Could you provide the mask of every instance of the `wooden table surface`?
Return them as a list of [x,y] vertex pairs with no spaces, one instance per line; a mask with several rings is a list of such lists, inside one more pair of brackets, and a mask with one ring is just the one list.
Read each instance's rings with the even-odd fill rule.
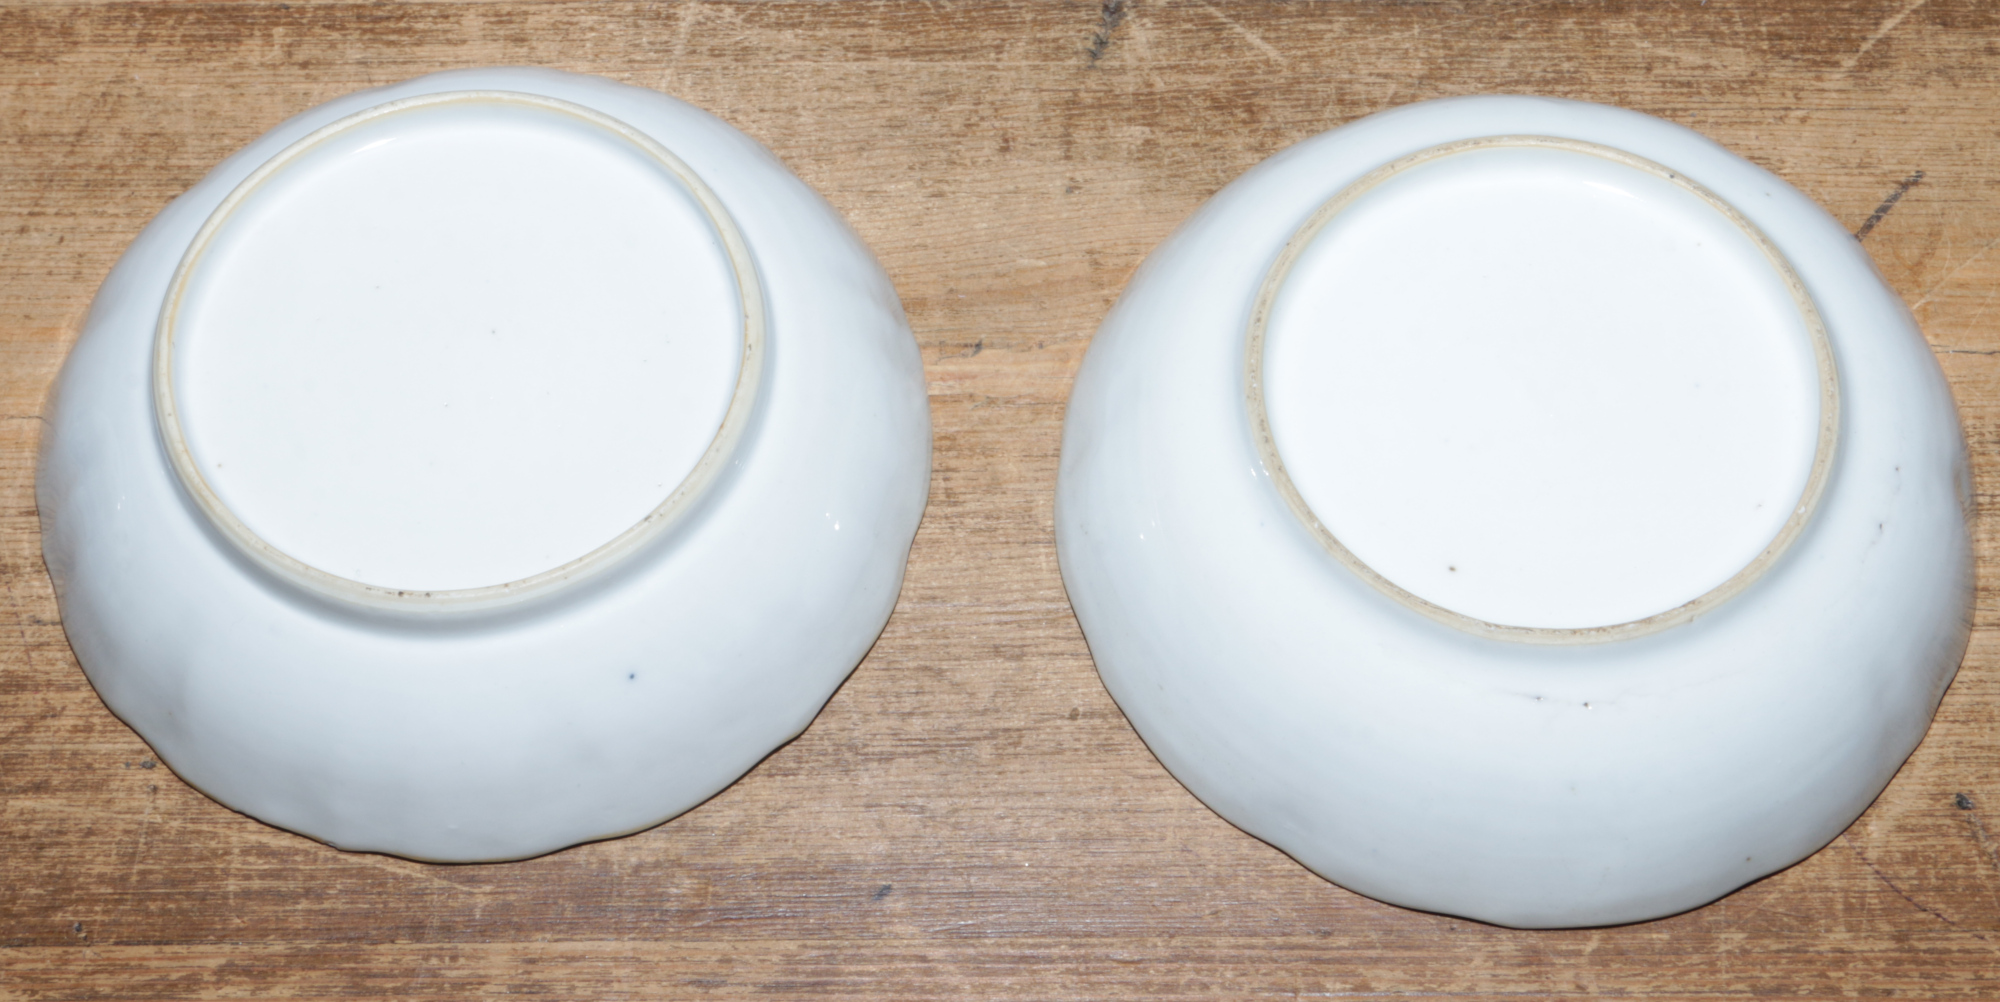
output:
[[[2000,624],[1994,591],[2000,397],[2000,5],[1983,0],[1225,3],[1119,1],[1036,5],[919,3],[12,3],[0,8],[0,881],[0,999],[691,997],[998,998],[1805,997],[2000,999]],[[1863,819],[1808,861],[1702,909],[1661,921],[1605,930],[1524,933],[1390,907],[1337,888],[1208,812],[1156,763],[1099,684],[1056,572],[1051,504],[1065,394],[1093,329],[1143,256],[1217,187],[1284,146],[1369,112],[1424,98],[1498,90],[1615,102],[1694,127],[1790,180],[1855,229],[1921,323],[1958,395],[1981,487],[1979,632],[1927,740]],[[43,397],[99,282],[141,225],[218,160],[287,116],[342,93],[439,69],[490,64],[548,65],[655,87],[706,107],[766,144],[850,218],[895,279],[924,352],[936,431],[935,480],[898,609],[873,652],[805,734],[709,803],[653,831],[514,864],[445,867],[337,851],[230,812],[183,785],[99,702],[70,655],[40,556],[31,479]]]

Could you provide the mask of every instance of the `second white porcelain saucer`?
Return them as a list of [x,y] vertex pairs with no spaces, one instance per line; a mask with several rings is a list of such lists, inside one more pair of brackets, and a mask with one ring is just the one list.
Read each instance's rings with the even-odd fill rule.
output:
[[1968,465],[1949,390],[1911,318],[1851,235],[1784,182],[1683,127],[1617,108],[1522,96],[1432,101],[1365,118],[1277,154],[1216,195],[1146,261],[1093,340],[1067,410],[1057,508],[1059,556],[1070,596],[1105,684],[1162,763],[1217,813],[1344,886],[1401,905],[1522,927],[1637,922],[1696,906],[1810,855],[1860,815],[1919,741],[1967,645],[1971,596]]

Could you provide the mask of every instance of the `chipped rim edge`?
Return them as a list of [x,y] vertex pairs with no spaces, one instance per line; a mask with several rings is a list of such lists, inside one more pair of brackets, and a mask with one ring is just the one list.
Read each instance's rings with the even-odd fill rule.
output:
[[[1492,639],[1544,645],[1570,645],[1623,641],[1659,632],[1687,623],[1739,594],[1765,574],[1804,531],[1825,492],[1838,439],[1840,394],[1834,354],[1822,317],[1794,267],[1765,233],[1731,204],[1678,171],[1620,149],[1582,140],[1540,135],[1500,135],[1460,140],[1433,146],[1382,165],[1323,202],[1285,244],[1260,285],[1248,322],[1245,367],[1245,394],[1257,453],[1290,511],[1344,567],[1401,605],[1454,629]],[[1804,322],[1818,372],[1820,415],[1816,450],[1805,486],[1789,518],[1759,554],[1725,581],[1690,601],[1642,619],[1596,627],[1529,627],[1500,624],[1467,616],[1420,597],[1387,579],[1346,547],[1317,517],[1289,477],[1273,437],[1264,398],[1263,376],[1267,329],[1275,301],[1298,258],[1338,214],[1387,179],[1414,167],[1460,153],[1506,147],[1558,149],[1609,160],[1667,180],[1715,208],[1749,237],[1782,279]]]
[[[714,192],[691,167],[657,140],[631,125],[583,105],[537,94],[503,90],[456,90],[398,99],[346,116],[299,139],[261,165],[231,191],[197,232],[173,275],[155,331],[152,379],[156,423],[171,467],[200,510],[229,541],[258,564],[289,583],[343,602],[380,610],[427,613],[481,610],[543,596],[601,572],[627,557],[679,521],[716,480],[744,432],[760,388],[768,320],[758,270],[736,222]],[[328,572],[288,554],[254,532],[232,511],[203,476],[183,432],[176,404],[173,374],[176,325],[187,287],[211,242],[237,208],[278,172],[334,137],[369,122],[395,115],[444,105],[473,103],[515,105],[568,116],[624,139],[673,175],[695,200],[718,235],[735,279],[742,319],[739,370],[728,408],[705,452],[672,492],[641,520],[597,548],[564,564],[510,582],[459,589],[407,589],[374,585]]]

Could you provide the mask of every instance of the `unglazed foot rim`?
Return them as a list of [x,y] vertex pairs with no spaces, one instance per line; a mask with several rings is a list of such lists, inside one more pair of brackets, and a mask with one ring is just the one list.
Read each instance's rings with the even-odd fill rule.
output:
[[[237,549],[277,577],[319,595],[374,609],[426,614],[487,609],[545,596],[612,567],[677,523],[715,482],[743,434],[757,399],[766,348],[767,320],[759,273],[735,220],[705,181],[684,161],[654,138],[607,114],[558,98],[505,90],[458,90],[399,99],[360,111],[317,130],[278,153],[243,180],[212,213],[191,242],[171,280],[156,328],[152,368],[154,410],[162,445],[178,481],[207,520]],[[670,173],[693,199],[716,232],[734,278],[741,315],[741,349],[736,381],[723,418],[698,461],[665,498],[640,520],[597,548],[552,568],[503,583],[456,589],[418,589],[381,586],[334,574],[287,553],[251,529],[222,498],[201,472],[182,426],[174,389],[174,335],[189,283],[211,241],[245,200],[293,162],[331,139],[364,124],[401,113],[451,104],[499,104],[532,108],[567,116],[619,137]]]
[[[1543,645],[1592,644],[1637,638],[1684,624],[1736,596],[1765,574],[1807,527],[1828,483],[1839,435],[1839,378],[1829,338],[1818,309],[1792,264],[1762,231],[1731,204],[1678,171],[1617,148],[1580,140],[1538,135],[1498,135],[1439,144],[1382,165],[1324,201],[1285,244],[1259,286],[1247,326],[1244,372],[1244,392],[1257,454],[1290,511],[1341,565],[1396,602],[1449,627],[1487,638]],[[1581,627],[1533,627],[1496,623],[1454,611],[1399,586],[1352,552],[1317,516],[1290,477],[1274,438],[1266,406],[1264,380],[1267,333],[1276,301],[1295,263],[1325,227],[1360,197],[1406,170],[1457,154],[1495,148],[1536,148],[1562,150],[1609,160],[1668,181],[1714,208],[1750,239],[1782,281],[1802,319],[1817,370],[1819,414],[1815,451],[1803,489],[1789,516],[1764,549],[1727,579],[1692,600],[1645,618],[1609,625]]]

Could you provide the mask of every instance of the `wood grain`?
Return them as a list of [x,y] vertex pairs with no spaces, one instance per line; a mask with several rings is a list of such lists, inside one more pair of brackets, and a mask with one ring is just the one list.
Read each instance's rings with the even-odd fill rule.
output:
[[[2000,6],[1978,0],[1228,3],[1117,1],[1102,4],[520,3],[10,3],[0,8],[0,999],[557,997],[1142,998],[1290,997],[2000,998],[2000,537]],[[1688,915],[1619,929],[1514,932],[1385,906],[1336,888],[1206,811],[1155,762],[1099,685],[1056,573],[1050,507],[1065,393],[1092,330],[1144,254],[1218,186],[1285,145],[1374,110],[1434,96],[1501,91],[1611,101],[1690,125],[1788,178],[1856,230],[1880,210],[1865,243],[1922,323],[1957,393],[1978,467],[1981,586],[1977,637],[1927,740],[1864,819],[1807,862]],[[707,805],[652,831],[516,864],[441,867],[335,851],[234,814],[185,787],[97,700],[69,654],[40,558],[31,482],[41,400],[99,282],[139,227],[215,162],[286,116],[344,92],[439,69],[490,64],[551,65],[659,88],[710,109],[767,144],[851,219],[896,280],[925,353],[936,429],[935,483],[898,611],[871,655],[805,734]]]

